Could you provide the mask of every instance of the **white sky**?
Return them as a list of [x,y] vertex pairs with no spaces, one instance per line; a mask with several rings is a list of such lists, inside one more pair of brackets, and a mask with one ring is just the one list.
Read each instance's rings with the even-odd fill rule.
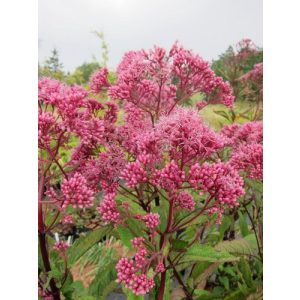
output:
[[66,70],[72,71],[75,67],[86,61],[90,61],[93,55],[100,59],[100,40],[90,33],[95,30],[102,31],[109,46],[109,67],[115,68],[126,51],[144,48],[148,49],[154,45],[159,45],[168,48],[178,39],[187,48],[192,49],[206,59],[210,60],[217,57],[232,44],[234,45],[244,37],[251,38],[257,45],[262,46],[262,0],[39,0],[39,61],[43,62],[55,46],[58,50],[62,61]]

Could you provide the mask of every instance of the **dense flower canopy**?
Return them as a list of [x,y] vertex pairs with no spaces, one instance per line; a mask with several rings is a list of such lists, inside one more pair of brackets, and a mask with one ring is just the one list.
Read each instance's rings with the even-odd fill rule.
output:
[[[133,51],[126,53],[117,69],[117,83],[109,83],[107,69],[103,68],[92,75],[89,89],[77,86],[68,86],[55,80],[44,78],[39,81],[39,146],[41,153],[39,163],[40,174],[47,174],[48,178],[43,178],[47,199],[54,202],[65,216],[62,222],[69,223],[73,221],[66,212],[68,205],[80,210],[96,207],[104,224],[111,223],[116,227],[120,225],[126,226],[126,220],[133,219],[139,221],[145,234],[131,241],[135,252],[134,258],[122,257],[116,266],[118,281],[138,295],[147,294],[154,285],[154,277],[164,272],[167,265],[165,253],[168,234],[180,230],[183,223],[175,222],[176,214],[182,211],[192,213],[218,214],[219,223],[225,209],[230,209],[239,205],[239,198],[245,194],[243,174],[253,179],[262,179],[262,122],[251,122],[240,125],[227,125],[218,133],[204,123],[197,109],[186,107],[187,100],[197,93],[203,96],[199,109],[205,105],[220,103],[232,108],[234,97],[230,85],[212,71],[209,64],[199,56],[175,43],[169,52],[157,46],[148,51]],[[163,200],[168,208],[168,221],[163,233],[159,227],[162,223],[162,211],[154,210]],[[108,100],[96,97],[108,90]],[[118,121],[119,111],[124,112],[123,120]],[[229,158],[222,157],[225,150],[229,150]],[[64,177],[58,185],[58,171]],[[56,168],[49,168],[53,161]],[[137,204],[140,210],[134,211]]]

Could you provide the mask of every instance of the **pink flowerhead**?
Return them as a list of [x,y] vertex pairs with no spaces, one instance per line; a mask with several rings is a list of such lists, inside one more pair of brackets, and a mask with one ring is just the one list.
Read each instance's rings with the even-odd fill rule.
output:
[[99,93],[110,86],[109,82],[108,81],[108,69],[104,67],[100,69],[93,74],[92,75],[90,79],[90,88],[93,93]]
[[115,200],[115,196],[116,196],[115,192],[110,192],[112,193],[106,193],[98,208],[99,213],[102,215],[103,220],[104,220],[107,222],[118,222],[119,220],[120,214],[117,208],[117,206]]
[[249,178],[263,180],[263,146],[260,144],[250,144],[248,145],[243,145],[234,151],[231,157],[230,162],[231,165],[238,170],[242,170],[246,172],[246,173]]
[[55,243],[53,247],[53,249],[59,251],[59,252],[63,252],[67,249],[69,248],[69,244],[67,242],[63,241],[59,241]]
[[211,164],[205,163],[201,166],[198,164],[193,165],[190,171],[189,181],[192,186],[198,189],[202,189],[203,191],[208,192],[211,196],[215,198],[222,204],[226,204],[231,207],[238,205],[237,199],[245,193],[243,188],[244,182],[242,177],[240,177],[236,169],[233,168],[230,164],[221,162]]
[[186,209],[192,211],[195,209],[195,204],[196,204],[193,198],[189,193],[184,191],[185,192],[181,192],[175,199],[175,202],[181,207],[179,208]]
[[159,262],[156,267],[155,272],[157,273],[161,273],[165,271],[165,268],[163,262]]
[[171,191],[180,187],[184,181],[185,177],[184,172],[180,170],[180,169],[177,164],[173,161],[172,161],[168,164],[162,169],[155,172],[153,182],[159,186],[167,190]]
[[62,193],[64,197],[63,207],[67,207],[70,203],[74,208],[78,207],[79,208],[83,208],[90,207],[93,205],[94,197],[94,191],[87,186],[87,182],[86,180],[80,173],[76,172],[72,178],[64,180],[61,186]]
[[142,218],[145,223],[146,227],[150,228],[151,229],[155,228],[160,222],[160,215],[157,213],[150,213],[146,215]]
[[67,215],[64,215],[61,221],[62,224],[72,224],[73,222],[73,216],[71,215],[65,214]]

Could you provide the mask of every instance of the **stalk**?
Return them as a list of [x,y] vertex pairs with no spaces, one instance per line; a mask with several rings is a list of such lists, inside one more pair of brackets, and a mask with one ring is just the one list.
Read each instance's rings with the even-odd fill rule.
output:
[[163,300],[165,287],[166,276],[166,272],[165,270],[162,274],[161,272],[161,281],[159,289],[158,296],[157,300]]
[[[38,206],[38,219],[39,239],[40,249],[43,262],[46,273],[50,272],[51,270],[50,262],[48,253],[46,240],[45,225],[43,220],[42,201],[42,197],[45,179],[42,175],[39,181],[38,201],[39,199]],[[52,278],[49,283],[52,295],[54,299],[55,300],[60,300],[60,292],[56,285],[56,284],[53,278]]]
[[[47,273],[51,271],[50,260],[49,262],[49,257],[46,244],[46,234],[40,232],[39,235],[40,248],[44,266]],[[55,299],[53,300],[60,300],[60,292],[55,283],[54,279],[52,278],[50,281],[50,286],[53,298]]]

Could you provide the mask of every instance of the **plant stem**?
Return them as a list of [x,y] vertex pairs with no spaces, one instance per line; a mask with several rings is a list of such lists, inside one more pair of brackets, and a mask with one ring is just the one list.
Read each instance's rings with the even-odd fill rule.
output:
[[[170,200],[169,207],[168,221],[167,226],[165,231],[161,237],[160,243],[160,247],[161,251],[162,251],[165,245],[167,238],[167,236],[171,229],[173,222],[174,204],[172,200]],[[158,298],[156,299],[160,300],[163,300],[165,287],[166,275],[166,271],[165,271],[161,273],[161,281],[159,289]]]
[[[46,244],[46,234],[41,232],[39,232],[39,236],[40,248],[45,270],[47,273],[51,271],[50,260],[49,262],[49,257]],[[52,278],[50,281],[50,286],[53,298],[55,299],[53,300],[60,300],[60,292],[55,283],[54,279]]]
[[165,287],[166,275],[166,271],[165,271],[161,273],[161,279],[158,295],[157,300],[163,300]]
[[181,277],[177,271],[173,263],[170,258],[171,257],[168,257],[168,261],[169,261],[174,273],[174,275],[179,283],[182,287],[187,298],[185,299],[189,300],[192,300],[192,296],[191,295],[181,278]]
[[244,208],[250,220],[252,227],[252,228],[254,232],[258,248],[258,250],[261,261],[263,261],[263,255],[261,249],[261,248],[258,236],[256,230],[255,224],[253,219],[251,215],[245,206],[244,207]]

